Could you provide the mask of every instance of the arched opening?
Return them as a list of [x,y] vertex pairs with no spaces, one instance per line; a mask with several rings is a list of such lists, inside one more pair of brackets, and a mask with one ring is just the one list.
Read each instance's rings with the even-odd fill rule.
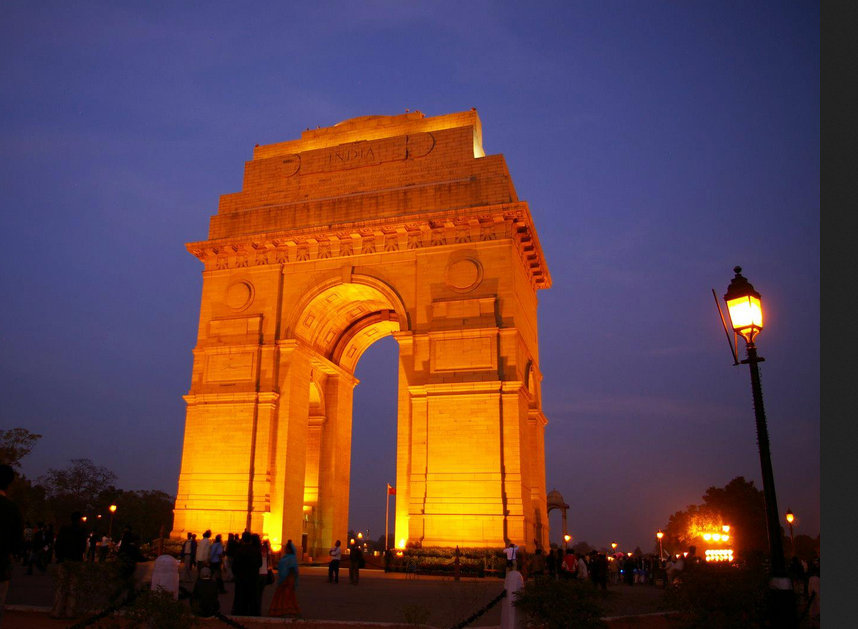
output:
[[303,341],[323,358],[353,374],[358,361],[363,353],[372,343],[396,331],[408,329],[404,307],[394,292],[386,284],[368,276],[359,276],[346,283],[340,282],[332,283],[308,298],[299,310],[296,319],[288,324],[288,333]]
[[[351,458],[349,516],[349,529],[362,532],[365,539],[377,540],[384,535],[385,498],[386,483],[395,485],[397,422],[397,377],[399,348],[393,337],[387,336],[372,344],[365,352],[358,363],[355,374],[360,382],[354,391]],[[392,518],[395,496],[391,496],[390,503],[391,511],[390,534],[394,533]]]
[[[397,388],[398,380],[398,344],[390,335],[402,329],[405,316],[403,307],[389,287],[371,278],[361,277],[352,282],[328,284],[306,299],[297,317],[287,324],[310,356],[307,435],[302,509],[301,550],[315,555],[325,551],[333,537],[340,538],[350,526],[369,531],[374,538],[384,533],[384,507],[380,499],[387,482],[394,482],[396,470]],[[378,488],[376,504],[364,497],[376,483]],[[353,491],[359,482],[362,491]],[[355,384],[362,381],[364,386],[355,388]]]

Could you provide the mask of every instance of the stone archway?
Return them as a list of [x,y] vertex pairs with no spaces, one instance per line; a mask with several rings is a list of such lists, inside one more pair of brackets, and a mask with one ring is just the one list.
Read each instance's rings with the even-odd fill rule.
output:
[[202,530],[262,532],[277,546],[289,539],[314,555],[348,532],[353,373],[361,354],[376,340],[392,334],[399,346],[395,532],[397,544],[499,547],[510,541],[526,547],[548,544],[543,433],[546,420],[541,410],[536,291],[551,283],[526,202],[519,201],[502,156],[483,154],[479,117],[472,111],[431,118],[416,113],[353,119],[328,128],[305,131],[300,140],[255,147],[253,160],[246,163],[243,191],[222,196],[218,213],[211,218],[209,240],[187,245],[204,264],[200,322],[187,413],[173,535]]

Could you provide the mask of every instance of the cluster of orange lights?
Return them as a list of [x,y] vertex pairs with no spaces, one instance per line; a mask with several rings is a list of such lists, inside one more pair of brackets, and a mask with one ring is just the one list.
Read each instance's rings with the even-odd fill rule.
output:
[[708,562],[733,562],[733,549],[707,549],[705,552],[705,560]]
[[[734,557],[733,553],[733,549],[727,548],[714,548],[712,549],[706,549],[704,554],[706,562],[732,562]],[[701,536],[705,542],[725,543],[731,540],[729,525],[723,525],[720,531],[710,531],[704,532]]]
[[704,533],[702,536],[705,541],[717,541],[715,542],[721,541],[725,542],[729,541],[730,537],[728,534],[714,533]]
[[706,531],[701,534],[701,536],[704,541],[727,542],[731,539],[730,532],[730,526],[728,525],[721,526],[719,531]]

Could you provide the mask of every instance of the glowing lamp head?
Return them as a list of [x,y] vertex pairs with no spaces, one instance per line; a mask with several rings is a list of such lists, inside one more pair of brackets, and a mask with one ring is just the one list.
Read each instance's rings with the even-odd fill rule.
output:
[[737,266],[733,269],[736,274],[728,287],[727,292],[724,296],[733,330],[744,338],[748,343],[752,343],[755,337],[763,328],[763,319],[760,295],[747,280],[741,274],[741,267]]
[[786,519],[786,521],[790,524],[794,523],[794,515],[791,511],[791,509],[788,509],[785,515]]
[[117,509],[117,505],[113,504],[109,506],[109,509],[111,513],[115,513]]
[[663,538],[664,534],[660,529],[656,534],[657,538],[660,540]]
[[617,547],[617,543],[616,542],[612,542],[611,545],[612,549],[615,550],[616,550]]
[[565,534],[567,535],[564,535],[564,541],[568,543],[571,539],[571,537],[569,534]]

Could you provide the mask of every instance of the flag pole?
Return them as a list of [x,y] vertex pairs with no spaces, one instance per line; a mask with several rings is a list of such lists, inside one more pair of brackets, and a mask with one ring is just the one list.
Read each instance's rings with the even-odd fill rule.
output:
[[390,485],[391,484],[387,483],[386,490],[386,504],[385,527],[385,551],[389,550],[389,537],[388,533],[389,513],[389,503],[390,489]]

